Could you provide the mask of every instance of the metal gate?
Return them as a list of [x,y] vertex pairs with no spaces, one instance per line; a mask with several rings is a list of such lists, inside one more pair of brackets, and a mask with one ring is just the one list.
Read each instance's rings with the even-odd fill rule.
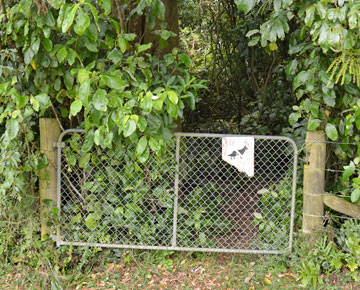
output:
[[[150,152],[148,160],[144,163],[138,162],[134,153],[136,149],[129,145],[119,144],[110,150],[90,149],[85,148],[90,141],[85,139],[83,130],[72,129],[61,133],[58,144],[58,172],[57,201],[60,222],[56,238],[58,246],[63,245],[94,246],[120,248],[250,253],[281,253],[291,250],[292,245],[296,182],[297,156],[297,147],[293,140],[286,137],[274,136],[253,136],[189,133],[176,133],[166,156],[160,157]],[[254,177],[249,177],[222,160],[222,137],[254,137]]]

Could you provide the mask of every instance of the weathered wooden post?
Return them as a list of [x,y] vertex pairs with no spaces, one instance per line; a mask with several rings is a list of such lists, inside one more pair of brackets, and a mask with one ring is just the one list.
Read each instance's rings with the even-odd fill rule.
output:
[[[306,137],[307,164],[304,165],[303,212],[303,233],[308,236],[317,232],[321,229],[323,223],[324,205],[323,201],[325,186],[325,173],[326,151],[326,139],[324,131],[318,131],[312,132],[308,131]],[[312,239],[308,240],[311,242]]]
[[48,118],[40,118],[40,151],[47,156],[49,165],[46,169],[42,169],[40,173],[40,179],[39,183],[40,187],[40,201],[41,235],[42,239],[51,232],[47,225],[44,216],[47,210],[47,206],[43,201],[47,199],[52,200],[54,205],[56,205],[57,197],[57,168],[56,170],[57,152],[55,147],[54,149],[53,143],[58,141],[58,138],[61,132],[59,125],[56,119]]

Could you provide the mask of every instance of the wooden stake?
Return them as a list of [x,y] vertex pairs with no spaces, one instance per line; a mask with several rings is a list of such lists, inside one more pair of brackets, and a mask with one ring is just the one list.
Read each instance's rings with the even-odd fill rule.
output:
[[323,203],[323,199],[325,184],[325,170],[326,152],[325,133],[321,131],[312,132],[308,131],[306,137],[306,143],[307,159],[308,163],[304,165],[303,212],[303,233],[306,235],[313,235],[321,229],[323,222],[324,207]]
[[50,234],[50,229],[47,225],[44,216],[47,210],[48,210],[48,206],[42,201],[47,200],[52,200],[54,206],[56,206],[57,196],[57,168],[56,170],[57,155],[56,148],[53,147],[53,143],[58,141],[58,138],[61,132],[59,125],[56,119],[48,118],[40,118],[40,151],[47,156],[49,165],[46,169],[42,169],[40,173],[40,201],[41,235],[42,238],[45,238],[47,234]]
[[328,195],[330,196],[324,196],[324,204],[325,204],[332,209],[333,209],[343,214],[345,214],[351,217],[356,218],[360,218],[360,205],[349,202],[339,197]]

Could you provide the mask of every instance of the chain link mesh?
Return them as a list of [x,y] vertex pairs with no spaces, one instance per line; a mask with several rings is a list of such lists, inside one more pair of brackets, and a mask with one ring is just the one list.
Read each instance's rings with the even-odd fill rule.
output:
[[84,154],[82,149],[85,144],[83,134],[66,134],[60,160],[60,186],[58,190],[60,205],[60,222],[57,239],[63,244],[70,243],[105,245],[104,246],[186,250],[249,251],[286,251],[291,243],[294,195],[294,159],[296,149],[289,140],[282,138],[264,139],[260,136],[255,138],[255,175],[251,178],[222,160],[222,136],[193,135],[188,136],[177,134],[178,142],[174,141],[165,157],[150,154],[149,160],[144,164],[137,162],[135,156],[135,148],[119,144],[111,150],[101,150],[97,148]]

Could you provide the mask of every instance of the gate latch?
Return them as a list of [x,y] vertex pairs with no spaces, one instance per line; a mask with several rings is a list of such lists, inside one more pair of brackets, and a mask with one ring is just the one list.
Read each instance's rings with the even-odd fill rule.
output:
[[53,147],[56,148],[64,148],[65,147],[65,143],[63,142],[53,142]]

